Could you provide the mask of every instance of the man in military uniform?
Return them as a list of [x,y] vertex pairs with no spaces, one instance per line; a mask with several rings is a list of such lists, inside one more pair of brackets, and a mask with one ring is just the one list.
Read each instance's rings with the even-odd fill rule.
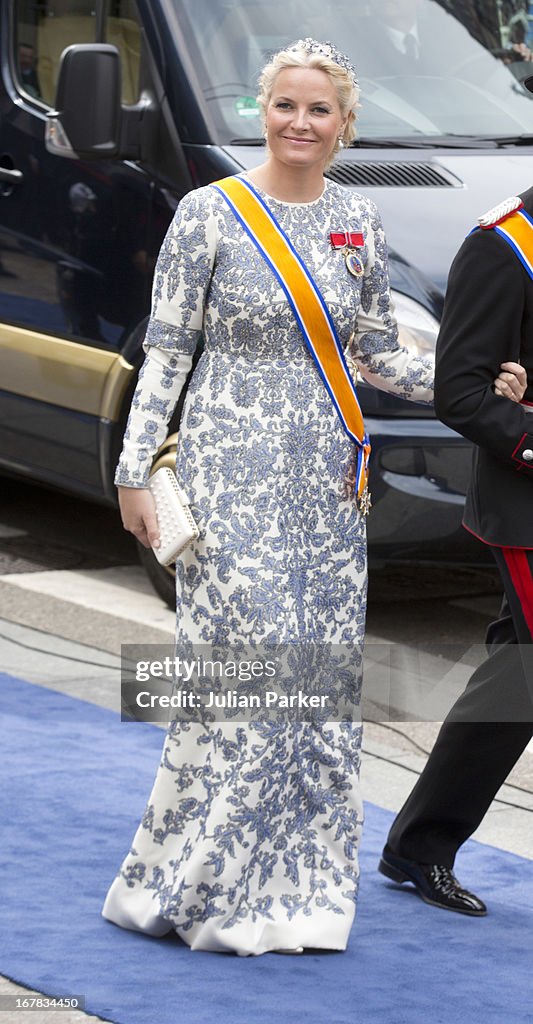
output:
[[[507,595],[498,621],[490,626],[487,637],[488,659],[477,669],[445,721],[418,782],[392,825],[378,870],[397,883],[412,882],[425,902],[476,917],[487,913],[484,902],[461,886],[452,871],[457,850],[479,825],[489,805],[533,735],[533,187],[520,196],[510,198],[480,219],[480,226],[466,238],[452,265],[437,349],[434,404],[439,418],[476,444],[463,525],[492,549]],[[521,404],[500,399],[491,386],[501,361],[519,361],[527,373],[527,387]],[[533,78],[527,79],[527,88],[533,92]]]

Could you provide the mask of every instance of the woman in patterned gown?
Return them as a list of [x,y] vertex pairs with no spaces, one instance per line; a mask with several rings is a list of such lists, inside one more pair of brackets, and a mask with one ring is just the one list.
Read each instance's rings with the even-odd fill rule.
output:
[[[190,501],[201,535],[177,560],[177,641],[201,644],[313,643],[341,645],[356,656],[363,642],[366,599],[366,524],[345,481],[353,465],[354,446],[343,429],[280,285],[217,190],[207,185],[188,194],[180,203],[161,250],[155,272],[152,311],[144,344],[146,356],[136,389],[116,477],[124,525],[145,543],[158,537],[147,482],[152,457],[163,440],[201,332],[206,343],[187,392],[177,458],[177,476]],[[254,954],[314,947],[344,950],[354,916],[358,879],[358,851],[363,815],[359,784],[361,726],[354,722],[286,722],[267,729],[259,723],[174,723],[170,724],[151,796],[129,852],[108,892],[102,914],[120,926],[159,936],[173,929],[193,949]],[[350,62],[329,45],[305,40],[276,55],[263,71],[259,99],[264,115],[268,153],[266,161],[247,176],[304,258],[324,296],[341,341],[370,383],[409,400],[428,402],[432,399],[433,364],[401,348],[390,302],[386,244],[378,213],[372,201],[323,177],[340,144],[353,140],[358,88]],[[362,276],[350,275],[342,253],[332,248],[329,233],[340,229],[363,233]]]

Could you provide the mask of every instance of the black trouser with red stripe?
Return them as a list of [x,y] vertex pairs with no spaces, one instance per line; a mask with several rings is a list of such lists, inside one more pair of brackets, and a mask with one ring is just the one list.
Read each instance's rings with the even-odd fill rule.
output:
[[443,725],[422,774],[391,828],[385,850],[420,863],[439,864],[452,868],[457,850],[480,824],[491,802],[533,735],[533,550],[502,548],[492,548],[504,585],[506,596],[498,620],[489,626],[486,641],[489,657],[473,674],[464,692],[456,702]]

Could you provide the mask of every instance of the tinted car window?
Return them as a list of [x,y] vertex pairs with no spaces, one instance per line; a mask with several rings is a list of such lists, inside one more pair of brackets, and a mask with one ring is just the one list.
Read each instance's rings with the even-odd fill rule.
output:
[[105,42],[117,46],[121,56],[122,86],[122,99],[125,104],[134,104],[139,97],[139,76],[140,70],[141,36],[139,18],[134,0],[106,0]]
[[88,43],[96,41],[96,17],[94,0],[56,0],[44,4],[38,0],[20,0],[16,4],[16,22],[17,26],[15,59],[16,65],[15,71],[21,91],[53,107],[60,59],[63,50],[73,43]]
[[106,0],[103,32],[98,33],[97,3],[92,0],[18,0],[16,7],[15,75],[21,92],[52,107],[54,103],[60,60],[63,50],[74,43],[89,43],[103,41],[116,45],[121,54],[123,103],[134,104],[139,96],[140,46],[141,35],[138,16],[134,0]]

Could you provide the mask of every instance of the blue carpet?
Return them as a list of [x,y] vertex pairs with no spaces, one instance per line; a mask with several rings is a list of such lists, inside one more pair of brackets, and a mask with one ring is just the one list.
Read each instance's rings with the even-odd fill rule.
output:
[[121,723],[115,713],[0,674],[0,696],[3,748],[2,818],[4,825],[0,895],[3,936],[0,973],[51,995],[85,994],[87,1011],[122,1024],[386,1024],[522,1024],[533,1021],[531,1002],[533,911],[533,863],[470,841],[461,855],[460,878],[480,890],[491,906],[488,918],[474,919],[429,908],[414,894],[395,891],[374,870],[392,815],[369,805],[362,852],[362,886],[357,918],[347,953],[246,958],[189,951],[175,936],[155,939],[114,927],[99,916],[103,898],[133,835],[150,790],[164,733],[153,725]]

